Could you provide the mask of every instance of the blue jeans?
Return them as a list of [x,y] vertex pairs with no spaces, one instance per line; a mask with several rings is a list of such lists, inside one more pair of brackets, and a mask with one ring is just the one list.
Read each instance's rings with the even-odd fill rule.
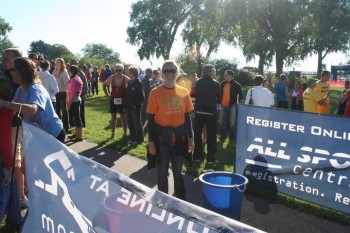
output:
[[234,128],[236,117],[236,105],[234,105],[227,107],[221,105],[220,114],[220,136],[222,137],[226,137],[227,127],[227,123],[229,120],[229,136],[232,137],[234,136]]
[[126,109],[126,112],[127,124],[129,128],[130,136],[130,140],[134,142],[144,142],[143,126],[141,122],[141,107],[139,107],[133,110]]
[[157,178],[158,190],[168,194],[168,176],[169,162],[171,161],[172,170],[173,174],[175,195],[178,199],[186,200],[185,194],[185,190],[184,179],[182,172],[182,168],[184,156],[176,155],[175,146],[159,143],[159,145],[157,148],[158,159],[157,162],[157,172],[158,170]]

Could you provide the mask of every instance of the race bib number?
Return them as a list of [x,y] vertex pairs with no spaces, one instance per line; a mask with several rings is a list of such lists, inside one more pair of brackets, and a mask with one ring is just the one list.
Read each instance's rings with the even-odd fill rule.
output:
[[113,100],[115,105],[121,105],[122,103],[122,98],[114,98],[114,100]]

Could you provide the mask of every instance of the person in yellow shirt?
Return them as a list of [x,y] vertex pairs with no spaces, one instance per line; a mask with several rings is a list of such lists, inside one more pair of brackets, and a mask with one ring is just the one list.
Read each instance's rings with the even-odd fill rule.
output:
[[304,109],[305,112],[316,113],[318,113],[318,106],[321,105],[326,105],[327,101],[327,100],[329,97],[329,91],[322,99],[315,89],[316,85],[316,79],[312,78],[308,78],[306,82],[308,86],[309,87],[305,90],[303,95]]
[[[320,80],[316,82],[316,88],[315,88],[321,99],[325,98],[325,96],[327,96],[330,91],[330,86],[329,82],[330,76],[330,72],[325,70],[321,73],[321,78]],[[325,104],[318,104],[317,111],[320,114],[330,114],[330,104],[331,100],[330,95],[327,99]]]

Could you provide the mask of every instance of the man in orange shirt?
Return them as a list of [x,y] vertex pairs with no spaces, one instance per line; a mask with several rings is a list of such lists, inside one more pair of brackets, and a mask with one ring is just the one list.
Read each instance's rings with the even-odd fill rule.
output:
[[227,70],[224,75],[225,79],[221,84],[221,98],[220,102],[221,106],[220,113],[220,139],[223,140],[226,138],[227,124],[229,122],[229,137],[233,139],[234,133],[234,129],[236,110],[236,106],[242,99],[242,92],[241,85],[233,79],[234,73],[232,70]]
[[171,161],[174,180],[175,197],[186,200],[185,191],[184,180],[182,172],[183,159],[185,154],[192,151],[194,147],[192,125],[189,113],[194,109],[192,103],[189,93],[185,88],[175,84],[175,80],[179,69],[177,64],[172,61],[165,61],[162,68],[162,75],[164,82],[162,86],[159,86],[151,90],[149,97],[147,109],[148,117],[149,143],[149,153],[153,155],[157,154],[158,158],[157,163],[157,170],[158,190],[163,192],[168,193],[168,174],[169,162]]

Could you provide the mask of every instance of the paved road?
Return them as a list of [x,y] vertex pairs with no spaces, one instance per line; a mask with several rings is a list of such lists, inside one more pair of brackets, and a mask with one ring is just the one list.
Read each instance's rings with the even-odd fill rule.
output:
[[[296,210],[272,202],[268,200],[250,195],[245,192],[242,206],[241,219],[240,221],[244,223],[267,232],[309,233],[318,232],[341,233],[350,233],[350,226],[345,226],[329,221],[322,219],[310,214],[300,212]],[[93,143],[85,141],[72,144],[68,142],[67,145],[76,152],[102,164],[143,184],[151,188],[156,188],[156,172],[148,173],[146,161],[134,157],[126,154],[124,155],[113,150],[100,147]],[[202,202],[202,196],[201,185],[198,179],[190,175],[185,175],[185,183],[187,191],[187,198],[190,203],[201,206]],[[173,195],[172,174],[170,177],[169,193]]]

